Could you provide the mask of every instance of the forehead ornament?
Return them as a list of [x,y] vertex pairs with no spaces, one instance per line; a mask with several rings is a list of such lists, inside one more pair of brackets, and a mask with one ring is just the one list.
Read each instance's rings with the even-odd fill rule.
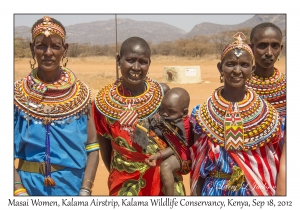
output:
[[226,46],[223,50],[221,56],[221,60],[223,60],[226,55],[229,51],[234,50],[235,52],[233,53],[237,56],[235,57],[240,57],[242,54],[242,50],[244,50],[248,52],[251,56],[252,57],[252,61],[254,60],[254,56],[253,55],[252,50],[249,45],[248,45],[243,41],[247,38],[246,37],[242,32],[238,32],[232,37],[236,39],[234,42]]
[[65,38],[65,32],[62,27],[52,21],[52,19],[48,16],[44,16],[43,18],[43,22],[36,25],[32,31],[32,41],[34,41],[37,36],[41,34],[43,34],[47,37],[49,37],[49,35],[54,34],[52,33],[56,34],[61,37],[64,42]]

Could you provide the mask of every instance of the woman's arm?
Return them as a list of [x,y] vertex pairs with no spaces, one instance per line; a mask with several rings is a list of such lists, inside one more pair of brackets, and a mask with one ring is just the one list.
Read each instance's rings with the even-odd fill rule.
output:
[[24,195],[28,196],[28,194],[22,183],[21,179],[18,172],[15,167],[14,165],[14,195],[17,196],[22,196],[20,195],[24,196]]
[[284,196],[286,195],[286,142],[285,142],[282,149],[282,152],[280,160],[279,171],[277,178],[276,187],[276,191],[275,195]]
[[[17,161],[15,158],[14,163],[14,195],[17,189],[18,190],[24,189],[26,190],[23,185],[19,174],[17,170],[16,171],[16,167],[15,164],[20,162],[15,162],[20,160],[17,159]],[[15,105],[14,106],[14,129],[16,128],[17,120],[19,112],[16,111],[16,109],[17,109]],[[24,192],[20,194],[27,195],[28,195],[27,192]],[[16,154],[16,151],[15,152]]]
[[96,107],[95,102],[93,102],[92,105],[93,112],[93,116],[95,124],[97,136],[97,139],[100,145],[100,151],[102,159],[109,173],[110,171],[110,166],[112,150],[111,140],[108,138],[104,137],[106,133],[111,135],[110,125],[109,124],[103,115],[101,114],[100,113]]
[[[84,189],[80,191],[80,195],[86,195],[90,194],[85,190],[87,190],[91,192],[96,174],[99,162],[99,149],[88,153],[88,158],[84,176],[81,188]],[[90,144],[99,142],[98,141],[96,135],[96,131],[94,121],[91,114],[91,108],[90,111],[88,115],[87,130],[88,134],[87,145]]]
[[112,148],[110,140],[98,134],[97,133],[97,137],[100,145],[100,151],[102,159],[106,168],[107,168],[108,172],[110,171],[110,167],[111,159]]

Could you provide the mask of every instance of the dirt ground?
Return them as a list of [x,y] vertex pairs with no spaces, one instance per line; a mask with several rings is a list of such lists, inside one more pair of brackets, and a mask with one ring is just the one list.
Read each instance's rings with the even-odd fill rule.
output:
[[[194,106],[205,101],[209,97],[213,90],[222,85],[221,84],[219,78],[220,75],[216,66],[218,62],[217,56],[199,59],[199,58],[194,59],[176,57],[156,56],[151,56],[152,61],[150,67],[148,76],[162,83],[164,65],[165,66],[200,66],[202,83],[190,84],[168,84],[171,88],[176,87],[184,87],[189,93],[191,98],[190,105],[190,112]],[[116,66],[114,58],[106,57],[89,57],[87,58],[70,58],[67,67],[73,71],[81,81],[85,82],[92,90],[93,98],[97,90],[110,83],[114,82],[116,78]],[[108,195],[107,181],[108,173],[101,159],[99,164],[93,190],[93,195]],[[24,59],[15,59],[14,74],[15,81],[20,79],[27,75],[30,71],[29,58]],[[280,71],[285,72],[286,70],[285,59],[281,59],[274,65],[281,70]],[[187,196],[190,194],[189,185],[189,175],[184,175],[184,182]]]

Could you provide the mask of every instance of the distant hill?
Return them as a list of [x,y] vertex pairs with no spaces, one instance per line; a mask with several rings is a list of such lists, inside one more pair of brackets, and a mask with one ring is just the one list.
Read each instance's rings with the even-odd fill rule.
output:
[[[152,43],[155,44],[166,41],[172,41],[186,34],[186,31],[167,24],[166,23],[146,21],[136,21],[128,19],[117,19],[118,42],[122,42],[126,39],[132,36],[139,36]],[[65,27],[67,32],[67,43],[88,43],[92,45],[97,44],[103,45],[106,44],[111,44],[115,43],[115,19],[105,21],[93,21],[95,22],[77,24]],[[15,26],[15,36],[21,36],[27,39],[31,39],[30,27],[22,26]]]
[[[133,36],[138,36],[154,44],[160,43],[166,41],[173,41],[180,38],[189,38],[198,35],[212,35],[223,31],[234,30],[251,27],[263,22],[272,22],[284,30],[286,26],[286,15],[283,14],[279,15],[274,15],[269,14],[265,15],[256,15],[240,24],[232,25],[223,25],[211,23],[201,23],[197,25],[188,33],[183,30],[165,23],[148,21],[138,21],[127,19],[117,19],[118,39],[119,44],[127,38]],[[115,19],[104,21],[97,21],[66,26],[67,36],[67,43],[77,43],[81,44],[85,43],[93,45],[96,44],[102,45],[106,44],[110,45],[115,43]],[[30,27],[22,26],[15,26],[15,36],[21,36],[27,39],[31,40]]]
[[[175,27],[164,23],[159,22],[143,21],[136,21],[128,19],[117,19],[118,42],[122,42],[129,37],[134,36],[139,36],[150,42],[156,44],[165,41],[172,41],[187,33],[183,30]],[[78,24],[66,27],[67,33],[69,34],[68,39],[69,42],[82,42],[94,44],[110,44],[115,43],[115,20],[109,20],[107,21],[97,21],[89,23],[83,24]]]
[[212,35],[220,32],[225,31],[235,30],[243,28],[251,28],[261,23],[266,22],[271,22],[278,26],[281,30],[285,30],[286,26],[286,15],[255,15],[255,16],[239,24],[231,25],[223,25],[211,23],[207,23],[205,22],[194,26],[194,27],[190,32],[185,35],[185,38],[189,38],[193,37],[197,35]]

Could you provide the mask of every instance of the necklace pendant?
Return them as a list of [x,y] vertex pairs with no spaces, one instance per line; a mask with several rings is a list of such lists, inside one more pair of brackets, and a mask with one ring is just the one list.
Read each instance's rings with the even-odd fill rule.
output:
[[230,103],[225,115],[224,122],[224,132],[225,146],[225,150],[243,150],[244,148],[244,131],[243,122],[238,109],[238,103]]
[[138,115],[135,107],[131,107],[133,106],[130,104],[128,104],[128,105],[120,115],[120,120],[119,120],[121,127],[132,127],[135,123],[137,121]]
[[45,105],[43,111],[44,109],[44,113],[49,114],[51,111],[51,107],[47,105]]

